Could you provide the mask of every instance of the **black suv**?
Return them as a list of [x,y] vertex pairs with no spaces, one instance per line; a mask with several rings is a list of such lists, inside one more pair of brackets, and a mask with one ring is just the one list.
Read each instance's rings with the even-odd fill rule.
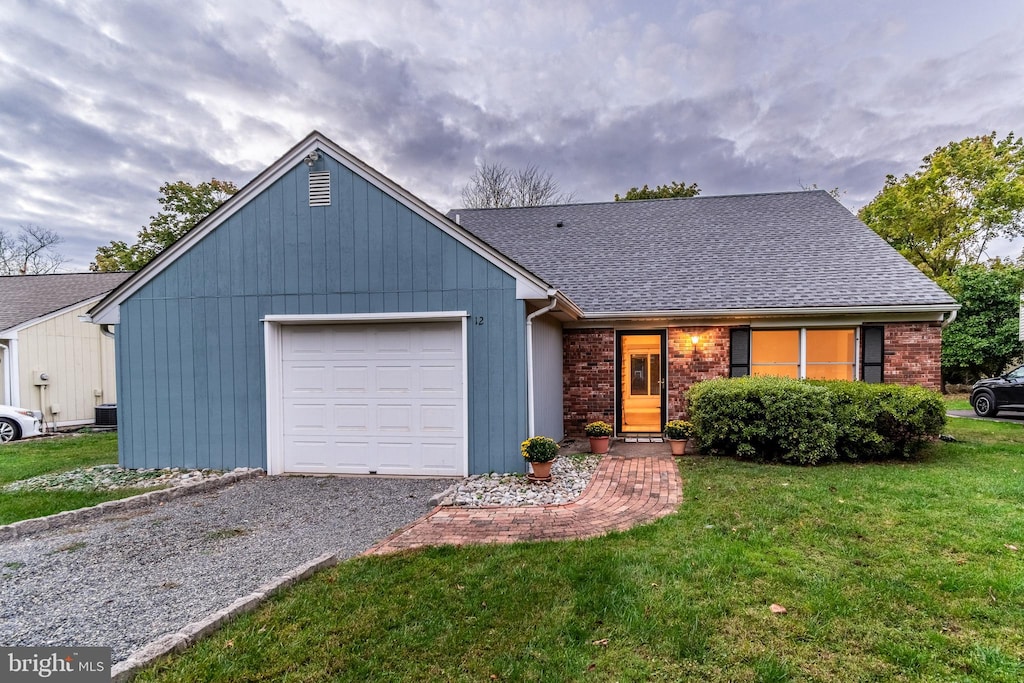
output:
[[1024,411],[1024,365],[1002,376],[979,380],[973,385],[970,397],[970,403],[977,415],[984,417],[991,417],[1001,410],[1011,410]]

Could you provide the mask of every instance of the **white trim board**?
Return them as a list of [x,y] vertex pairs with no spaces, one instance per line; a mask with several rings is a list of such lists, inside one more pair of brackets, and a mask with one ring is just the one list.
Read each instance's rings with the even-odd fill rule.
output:
[[468,318],[468,311],[445,311],[441,312],[376,313],[344,314],[297,314],[267,315],[260,321],[281,324],[329,324],[387,322],[435,322],[456,321]]

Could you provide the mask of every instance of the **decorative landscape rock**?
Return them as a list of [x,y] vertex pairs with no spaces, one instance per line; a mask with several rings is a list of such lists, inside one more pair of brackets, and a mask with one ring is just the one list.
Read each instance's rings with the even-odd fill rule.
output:
[[114,463],[56,473],[52,473],[10,483],[0,489],[5,492],[58,490],[81,491],[112,490],[122,488],[140,488],[171,487],[215,478],[223,474],[216,470],[188,470],[176,468],[152,469],[123,469]]
[[439,506],[526,506],[570,503],[581,495],[601,461],[601,456],[591,455],[560,456],[552,464],[552,482],[530,482],[524,474],[501,474],[473,475],[450,487],[437,498]]

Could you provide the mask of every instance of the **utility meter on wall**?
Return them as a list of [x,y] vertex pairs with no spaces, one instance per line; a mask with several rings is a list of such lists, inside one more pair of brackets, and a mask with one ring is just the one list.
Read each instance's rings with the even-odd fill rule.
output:
[[36,386],[48,386],[50,377],[47,372],[37,371],[33,373],[33,384]]

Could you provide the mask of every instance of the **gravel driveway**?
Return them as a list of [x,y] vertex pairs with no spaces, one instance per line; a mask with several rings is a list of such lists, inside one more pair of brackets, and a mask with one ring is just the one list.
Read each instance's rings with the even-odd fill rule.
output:
[[0,644],[7,646],[110,646],[115,663],[154,639],[223,608],[267,581],[325,553],[336,552],[344,558],[356,555],[429,510],[428,498],[445,489],[452,480],[309,477],[263,477],[243,481],[213,492],[182,497],[162,505],[133,510],[122,515],[31,535],[26,538],[0,543]]

